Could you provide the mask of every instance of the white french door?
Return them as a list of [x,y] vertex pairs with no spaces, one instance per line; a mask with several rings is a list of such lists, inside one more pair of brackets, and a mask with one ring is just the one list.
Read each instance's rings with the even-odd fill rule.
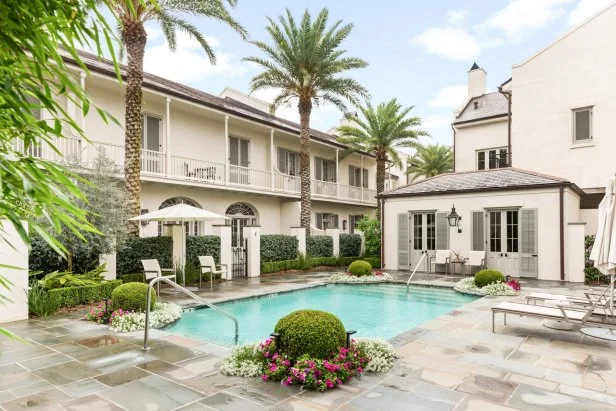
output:
[[488,238],[487,267],[498,270],[506,275],[519,276],[520,249],[519,228],[519,210],[496,210],[488,211],[488,219],[487,230]]
[[426,255],[418,268],[418,271],[428,271],[428,259],[436,254],[436,213],[412,213],[410,223],[411,223],[410,256],[410,268],[412,271],[420,261],[423,256]]

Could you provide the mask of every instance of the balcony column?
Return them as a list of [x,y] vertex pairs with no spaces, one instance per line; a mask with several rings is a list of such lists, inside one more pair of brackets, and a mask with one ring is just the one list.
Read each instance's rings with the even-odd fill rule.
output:
[[229,184],[229,159],[230,155],[229,150],[229,131],[228,126],[229,116],[225,115],[224,119],[225,147],[225,184]]
[[165,156],[166,162],[166,168],[165,173],[167,176],[171,174],[171,125],[170,110],[171,98],[167,97],[166,100],[166,141],[165,146],[166,158]]
[[365,156],[361,155],[360,166],[360,172],[361,178],[360,176],[361,184],[361,199],[360,201],[364,202],[364,184],[363,161],[364,157]]
[[[86,74],[84,71],[80,71],[80,85],[83,91],[85,92],[86,82]],[[81,118],[81,122],[80,126],[85,135],[86,134],[85,132],[86,120],[82,110]]]
[[337,147],[335,151],[336,155],[336,196],[339,200],[340,196],[340,185],[339,166],[339,150]]
[[275,160],[274,139],[274,128],[270,129],[270,172],[271,176],[270,178],[271,190],[275,189],[275,179],[274,168]]

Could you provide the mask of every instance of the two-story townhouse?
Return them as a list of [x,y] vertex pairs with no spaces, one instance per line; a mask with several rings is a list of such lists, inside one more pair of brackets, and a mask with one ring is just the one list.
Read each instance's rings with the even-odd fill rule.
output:
[[[261,225],[263,234],[290,233],[291,227],[299,225],[300,206],[299,153],[299,124],[271,115],[268,103],[228,88],[218,97],[146,72],[143,87],[143,127],[141,173],[142,181],[141,204],[142,212],[152,211],[180,202],[185,202],[230,217],[234,235],[233,243],[239,243],[244,225]],[[356,153],[341,159],[341,152],[348,147],[337,142],[336,136],[312,129],[311,133],[312,221],[314,234],[322,233],[325,228],[339,227],[342,232],[353,232],[356,221],[364,215],[373,215],[376,207],[375,159],[367,153]],[[124,85],[119,82],[110,62],[98,59],[87,53],[82,53],[82,58],[89,71],[86,76],[68,56],[67,61],[72,66],[94,102],[117,119],[119,124],[107,123],[93,111],[83,118],[78,109],[65,100],[66,109],[78,121],[91,142],[68,137],[57,143],[65,158],[87,165],[101,148],[122,168],[124,159]],[[209,223],[189,223],[188,234],[209,234],[213,229]],[[152,222],[141,226],[141,236],[162,235],[162,225]],[[34,148],[31,154],[61,160],[47,147]],[[399,170],[394,181],[404,178]]]
[[[424,255],[433,256],[437,249],[450,249],[467,257],[471,251],[483,251],[487,267],[498,269],[509,275],[554,280],[583,281],[584,254],[583,235],[595,233],[597,226],[597,207],[603,196],[606,182],[615,172],[611,158],[616,149],[616,140],[612,138],[611,113],[616,110],[616,97],[611,91],[616,85],[616,35],[616,4],[612,4],[525,61],[512,67],[512,77],[493,92],[486,92],[486,72],[475,63],[468,73],[468,96],[452,122],[454,140],[455,172],[439,176],[389,191],[380,197],[384,207],[383,230],[385,268],[413,269]],[[458,230],[450,229],[447,219],[454,205],[460,217]],[[423,269],[429,269],[428,263],[423,263]]]

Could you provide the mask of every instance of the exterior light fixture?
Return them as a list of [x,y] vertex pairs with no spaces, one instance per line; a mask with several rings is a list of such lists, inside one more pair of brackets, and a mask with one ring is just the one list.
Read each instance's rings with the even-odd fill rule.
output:
[[458,229],[458,233],[461,233],[462,231],[459,226],[460,220],[463,218],[456,212],[455,208],[455,204],[454,206],[453,204],[451,212],[447,217],[448,221],[450,227],[457,227]]
[[346,231],[347,229],[347,220],[343,220],[343,231]]
[[354,330],[350,330],[346,331],[346,348],[349,349],[350,347],[350,341],[351,335],[352,335],[358,332]]

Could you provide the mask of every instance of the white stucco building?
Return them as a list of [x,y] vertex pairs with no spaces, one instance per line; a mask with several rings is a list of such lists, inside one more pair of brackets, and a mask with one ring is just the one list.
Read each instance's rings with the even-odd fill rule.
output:
[[[606,182],[616,171],[613,158],[616,148],[614,129],[610,122],[616,109],[616,31],[616,4],[613,4],[573,29],[556,41],[521,63],[513,66],[511,79],[504,82],[496,92],[486,92],[486,72],[475,63],[468,72],[468,97],[453,120],[455,172],[388,191],[382,197],[384,209],[384,263],[388,269],[413,269],[423,254],[434,255],[437,249],[450,249],[467,257],[471,250],[484,251],[488,267],[498,269],[509,275],[554,280],[583,281],[583,236],[596,231],[597,207],[603,195]],[[454,204],[461,217],[460,232],[449,227],[446,218]]]
[[[270,114],[268,103],[229,88],[216,96],[146,73],[143,88],[144,129],[142,143],[142,183],[141,206],[143,214],[182,201],[232,218],[234,245],[239,241],[244,225],[260,225],[262,234],[291,233],[291,227],[299,225],[300,206],[299,151],[299,125]],[[341,152],[348,147],[337,142],[335,135],[311,129],[312,219],[315,234],[323,233],[326,228],[339,227],[342,232],[353,232],[355,220],[365,215],[373,215],[376,208],[376,161],[369,154],[353,154],[342,159]],[[86,165],[101,147],[122,169],[124,158],[124,87],[117,79],[111,63],[82,52],[82,59],[90,72],[84,74],[68,56],[67,61],[95,103],[115,117],[121,124],[105,123],[93,109],[84,119],[79,108],[64,98],[64,106],[83,128],[91,143],[70,137],[56,142],[65,158],[72,158]],[[203,222],[190,224],[188,232],[192,235],[213,233],[212,226]],[[406,174],[393,167],[387,182],[389,187],[397,187],[399,182],[406,182]],[[156,222],[142,225],[142,236],[161,236],[162,228]],[[63,160],[46,147],[32,147],[31,154],[47,158]]]

